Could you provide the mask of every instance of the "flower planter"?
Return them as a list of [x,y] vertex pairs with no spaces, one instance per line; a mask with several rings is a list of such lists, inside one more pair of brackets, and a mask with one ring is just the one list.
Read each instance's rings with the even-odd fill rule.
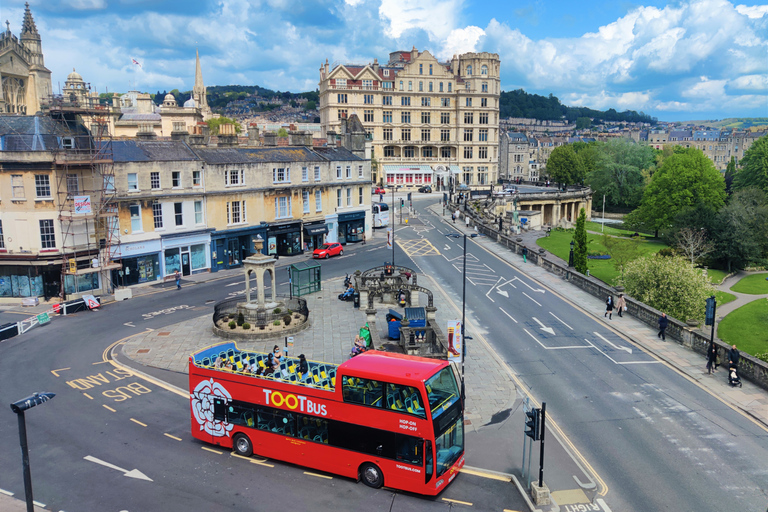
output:
[[690,327],[698,327],[699,325],[699,321],[694,319],[688,319],[687,321],[686,319],[686,324]]

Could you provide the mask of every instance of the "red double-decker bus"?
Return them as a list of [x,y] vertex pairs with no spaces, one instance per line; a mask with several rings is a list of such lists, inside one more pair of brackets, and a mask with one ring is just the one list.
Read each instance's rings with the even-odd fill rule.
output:
[[189,367],[192,435],[205,442],[228,448],[243,456],[258,455],[360,480],[374,489],[384,486],[427,495],[436,495],[454,479],[464,464],[463,407],[455,374],[449,362],[370,350],[339,365],[308,361],[308,372],[300,374],[297,358],[287,358],[271,375],[257,375],[246,369],[264,367],[267,354],[239,350],[234,342],[225,342],[204,349],[190,356]]

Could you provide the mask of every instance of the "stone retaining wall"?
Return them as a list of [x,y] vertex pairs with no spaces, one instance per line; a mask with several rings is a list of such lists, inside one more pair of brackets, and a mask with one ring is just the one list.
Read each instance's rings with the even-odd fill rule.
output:
[[[568,267],[564,261],[546,252],[540,254],[537,247],[528,247],[527,263],[537,265],[552,273],[562,277],[590,294],[603,300],[609,295],[615,295],[619,292],[609,285],[591,276],[583,275]],[[709,326],[706,333],[696,328],[689,327],[685,322],[670,317],[666,333],[668,337],[705,356],[710,337]],[[739,376],[768,391],[768,363],[742,352],[739,365]],[[495,224],[486,224],[469,208],[467,212],[461,211],[462,215],[469,215],[478,232],[495,240],[517,254],[521,254],[524,244],[515,240],[515,235],[508,236],[499,232]],[[627,313],[653,328],[657,328],[658,322],[661,312],[626,295]],[[729,345],[715,337],[714,341],[717,346],[721,361],[725,362]],[[452,209],[458,208],[455,204]]]

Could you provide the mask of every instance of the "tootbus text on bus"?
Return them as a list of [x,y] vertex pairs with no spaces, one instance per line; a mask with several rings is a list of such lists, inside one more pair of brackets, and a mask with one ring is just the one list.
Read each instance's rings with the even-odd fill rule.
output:
[[455,478],[464,464],[463,406],[455,373],[449,362],[380,351],[365,352],[339,365],[308,360],[307,373],[300,373],[297,358],[288,357],[269,375],[257,375],[246,368],[265,368],[267,354],[240,350],[234,342],[224,342],[198,351],[189,357],[189,375],[192,436],[202,441],[227,448],[242,456],[258,455],[359,480],[374,489],[383,486],[426,495],[437,495]]

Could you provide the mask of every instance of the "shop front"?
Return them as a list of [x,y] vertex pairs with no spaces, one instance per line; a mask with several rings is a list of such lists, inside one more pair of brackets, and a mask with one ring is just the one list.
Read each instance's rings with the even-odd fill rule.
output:
[[0,298],[9,298],[42,297],[46,299],[60,295],[61,261],[46,261],[14,262],[20,264],[6,264],[0,261]]
[[365,210],[338,214],[338,239],[339,243],[343,244],[361,242],[363,239],[365,231]]
[[286,256],[298,255],[303,253],[301,241],[302,231],[302,224],[298,221],[288,223],[270,224],[267,231],[267,253],[271,255]]
[[310,252],[322,245],[325,240],[325,236],[328,232],[328,228],[324,220],[319,221],[303,223],[304,239],[304,250]]
[[[238,267],[242,265],[242,261],[249,256],[255,253],[253,240],[258,236],[267,241],[267,224],[260,225],[222,231],[215,231],[210,234],[211,240],[211,271],[214,272],[225,269]],[[264,244],[263,254],[267,254],[267,244]]]
[[173,234],[166,235],[161,237],[163,256],[163,275],[171,277],[177,270],[184,276],[209,271],[211,266],[209,258],[210,230],[206,229],[189,233]]
[[120,244],[114,258],[118,262],[122,264],[122,269],[112,269],[112,282],[118,286],[129,286],[158,280],[162,278],[160,263],[162,248],[161,239],[148,241]]

